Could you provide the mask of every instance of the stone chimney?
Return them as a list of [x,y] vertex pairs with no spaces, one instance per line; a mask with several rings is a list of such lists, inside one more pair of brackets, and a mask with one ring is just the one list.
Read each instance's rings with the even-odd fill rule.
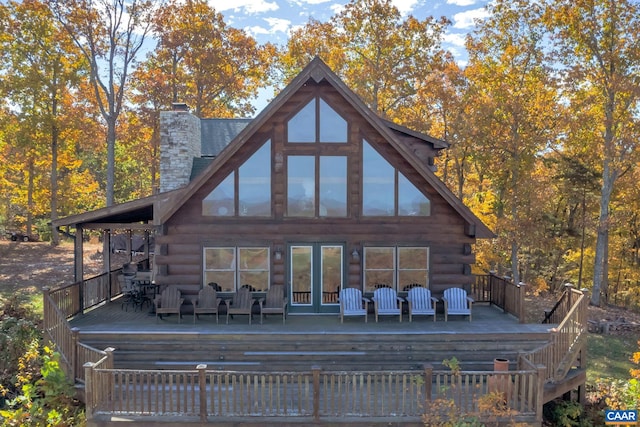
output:
[[189,183],[194,157],[201,157],[201,123],[199,118],[190,113],[187,105],[183,103],[174,103],[172,111],[165,111],[160,113],[160,193],[184,187]]

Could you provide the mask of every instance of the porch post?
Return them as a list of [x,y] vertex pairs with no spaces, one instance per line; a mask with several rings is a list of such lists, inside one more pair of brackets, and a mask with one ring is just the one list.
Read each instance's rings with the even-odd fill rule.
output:
[[111,269],[111,230],[105,229],[103,232],[103,272],[107,274],[107,289],[108,293],[107,298],[107,302],[111,302],[112,295],[112,278],[110,273]]
[[74,263],[75,267],[74,278],[74,282],[79,284],[78,296],[79,300],[78,303],[79,313],[84,313],[84,297],[83,272],[84,268],[83,263],[83,246],[84,242],[83,235],[83,228],[81,224],[76,224],[76,233],[74,241]]

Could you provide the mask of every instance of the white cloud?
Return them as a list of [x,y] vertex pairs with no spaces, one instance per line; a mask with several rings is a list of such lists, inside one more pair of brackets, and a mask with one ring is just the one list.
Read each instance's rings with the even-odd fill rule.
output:
[[301,5],[308,4],[315,5],[325,3],[333,0],[302,0],[298,2],[295,2]]
[[262,20],[266,21],[269,26],[266,28],[262,26],[253,26],[245,28],[246,32],[253,35],[273,35],[280,32],[286,34],[290,29],[291,25],[291,21],[286,19],[276,18],[265,18]]
[[264,0],[238,0],[231,2],[227,0],[209,0],[210,6],[214,7],[217,12],[220,12],[228,10],[232,10],[238,12],[242,10],[250,14],[260,13],[278,10],[279,8],[277,3]]
[[275,32],[281,32],[286,33],[291,25],[291,20],[278,18],[272,17],[274,18],[263,18],[269,24],[270,28],[270,32],[274,33]]
[[479,19],[483,19],[489,16],[489,12],[484,8],[480,8],[458,13],[453,16],[454,23],[453,28],[463,29],[467,29],[472,28],[475,26],[474,20]]
[[343,10],[345,6],[341,4],[337,3],[336,3],[332,5],[328,8],[333,12],[334,15],[339,14]]
[[456,33],[448,33],[444,35],[443,40],[444,42],[454,46],[458,46],[461,47],[465,45],[465,42],[466,34]]
[[461,7],[474,5],[476,2],[476,0],[447,0],[446,3],[452,5],[459,6]]
[[407,15],[412,12],[417,2],[417,0],[392,0],[392,2],[398,9],[402,15]]

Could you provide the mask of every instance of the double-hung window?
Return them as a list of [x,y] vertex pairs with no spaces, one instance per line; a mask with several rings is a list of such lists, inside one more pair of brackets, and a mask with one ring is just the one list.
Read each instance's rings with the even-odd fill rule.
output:
[[429,248],[416,246],[364,246],[364,292],[373,292],[380,287],[391,287],[399,292],[406,291],[411,287],[417,285],[429,288]]

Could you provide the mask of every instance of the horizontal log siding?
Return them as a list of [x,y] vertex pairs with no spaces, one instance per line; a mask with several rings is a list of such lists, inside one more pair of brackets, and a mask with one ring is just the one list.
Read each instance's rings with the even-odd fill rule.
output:
[[[219,245],[242,246],[264,246],[284,248],[287,242],[345,242],[349,253],[354,247],[361,249],[363,245],[417,245],[430,247],[430,283],[435,293],[440,294],[446,287],[471,285],[473,278],[466,267],[475,262],[475,256],[464,252],[464,245],[474,243],[475,239],[465,234],[465,221],[370,124],[332,88],[322,83],[311,83],[292,96],[290,101],[275,112],[271,119],[230,158],[220,171],[196,192],[165,224],[164,235],[158,235],[155,242],[164,248],[154,260],[161,267],[157,282],[165,284],[202,284],[202,247]],[[349,217],[312,219],[286,217],[286,157],[292,154],[348,155],[349,180],[348,195]],[[272,195],[272,218],[223,218],[202,216],[202,201],[229,173],[247,160],[267,139],[271,139],[273,152]],[[394,217],[378,218],[361,216],[361,155],[362,139],[366,139],[412,182],[423,188],[431,203],[431,217]],[[322,90],[322,95],[349,123],[349,144],[309,144],[285,145],[286,123],[298,110],[317,94]],[[409,136],[403,136],[403,141],[408,144],[408,151],[437,154],[428,144]],[[349,268],[347,282],[348,286],[359,286],[361,279],[360,264],[353,264],[348,256]],[[272,265],[272,284],[283,283],[286,276],[283,264],[277,270]],[[420,150],[421,145],[429,148]]]

